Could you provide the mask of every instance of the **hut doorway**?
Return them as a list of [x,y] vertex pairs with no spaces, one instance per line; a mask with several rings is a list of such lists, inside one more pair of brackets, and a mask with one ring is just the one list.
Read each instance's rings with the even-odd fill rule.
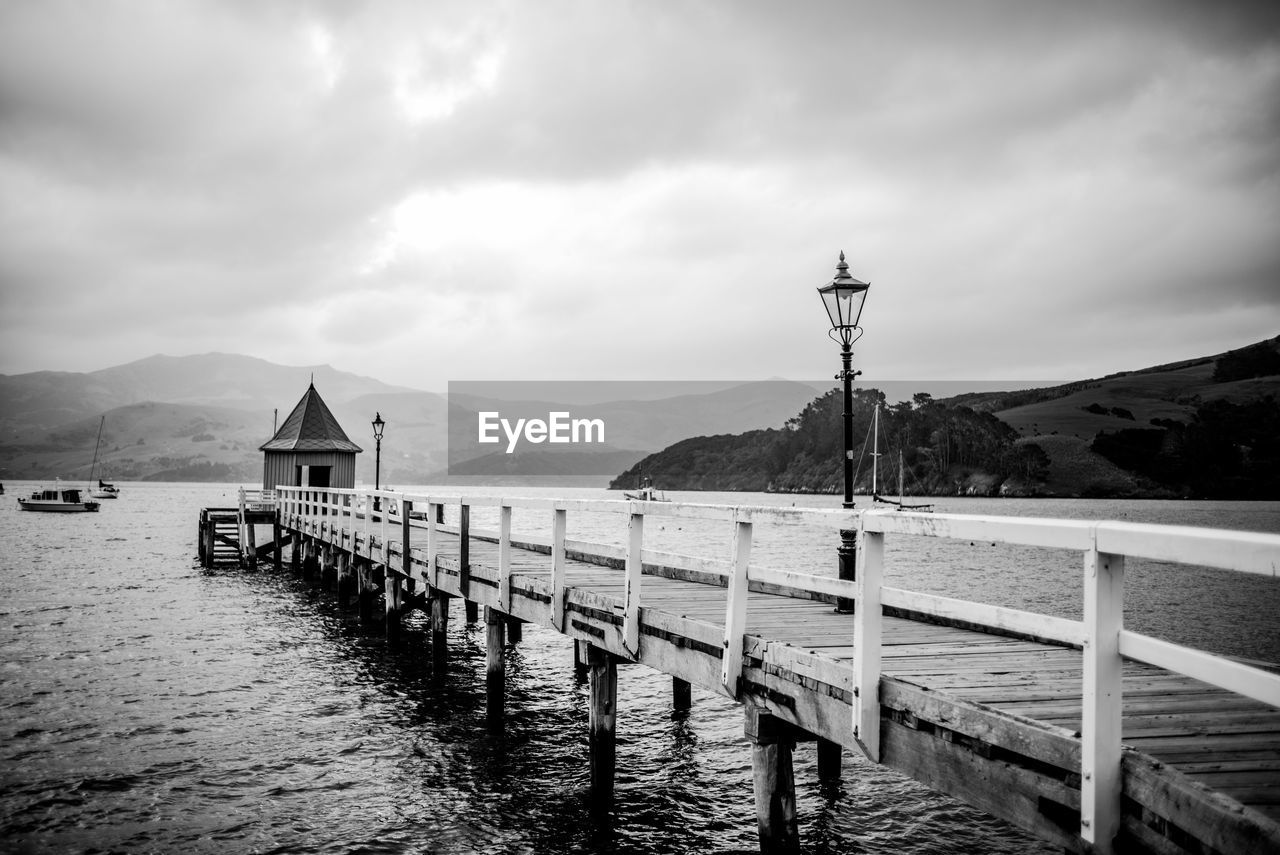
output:
[[326,488],[331,487],[330,480],[331,466],[299,465],[296,468],[296,483],[301,487]]

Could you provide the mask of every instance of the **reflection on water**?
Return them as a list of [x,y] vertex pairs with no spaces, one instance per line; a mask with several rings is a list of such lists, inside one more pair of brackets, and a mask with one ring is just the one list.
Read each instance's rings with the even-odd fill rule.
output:
[[[137,484],[97,514],[72,517],[19,513],[15,505],[0,505],[0,568],[7,593],[0,607],[0,836],[8,851],[381,852],[734,852],[756,850],[749,759],[739,711],[730,701],[695,689],[692,711],[672,712],[670,679],[635,665],[619,669],[618,780],[613,811],[598,817],[586,809],[586,687],[573,677],[571,645],[532,625],[509,656],[506,730],[496,735],[484,725],[484,627],[451,620],[451,661],[445,673],[433,673],[422,621],[412,619],[395,647],[336,607],[333,597],[282,573],[201,570],[193,562],[197,509],[234,503],[232,486]],[[842,781],[819,786],[812,746],[800,746],[795,760],[802,834],[808,852],[1049,852],[1004,825],[860,760],[847,759]],[[1132,562],[1129,624],[1175,640],[1202,637],[1226,652],[1280,661],[1275,581]],[[890,583],[954,594],[980,589],[998,601],[1068,614],[1079,612],[1079,556],[931,543],[911,546],[890,542]],[[1090,503],[945,500],[939,510],[1103,516],[1204,524],[1227,512],[1223,524],[1275,529],[1277,505],[1222,506],[1205,503]],[[833,572],[835,531],[782,527],[756,532],[759,562]],[[727,546],[728,533],[666,522],[646,526],[647,544],[674,552]],[[621,543],[617,522],[569,515],[571,536]],[[748,501],[836,505],[834,497],[751,496]],[[699,501],[743,500],[741,496],[692,494]],[[516,529],[538,530],[539,518],[523,521],[517,513]]]

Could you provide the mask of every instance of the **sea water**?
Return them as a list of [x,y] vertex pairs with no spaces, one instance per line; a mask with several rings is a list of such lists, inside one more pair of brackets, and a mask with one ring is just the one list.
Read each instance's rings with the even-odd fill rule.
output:
[[[487,730],[484,711],[484,629],[455,615],[450,624],[450,665],[433,674],[425,624],[413,617],[396,645],[287,571],[203,570],[195,559],[198,509],[235,504],[233,485],[129,484],[96,515],[23,514],[10,496],[0,502],[0,845],[4,852],[519,853],[717,853],[757,851],[750,760],[737,705],[696,688],[691,711],[672,711],[670,678],[636,665],[619,668],[617,785],[612,811],[593,814],[587,803],[587,687],[573,675],[571,643],[533,625],[508,652],[506,727],[500,734]],[[1003,823],[847,753],[839,782],[819,782],[812,744],[796,749],[798,815],[807,852],[1016,853],[1055,851]],[[1127,573],[1126,622],[1138,631],[1240,657],[1280,662],[1280,582],[1265,578],[1131,560]],[[1081,559],[1076,553],[889,538],[886,571],[889,584],[1069,616],[1080,615]],[[1118,519],[1280,530],[1280,504],[951,499],[940,502],[939,511]],[[834,574],[835,526],[757,526],[755,560],[765,566]],[[671,551],[728,553],[728,532],[654,518],[646,524],[646,545]],[[835,498],[695,493],[670,496],[690,501],[837,507]],[[570,514],[570,536],[622,544],[626,525],[607,515]],[[516,531],[542,531],[542,515],[516,511]],[[576,490],[575,498],[619,497],[602,491]]]

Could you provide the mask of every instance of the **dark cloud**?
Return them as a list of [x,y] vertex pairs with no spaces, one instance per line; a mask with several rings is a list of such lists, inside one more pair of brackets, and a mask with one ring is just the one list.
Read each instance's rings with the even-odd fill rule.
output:
[[[827,356],[812,292],[842,247],[877,286],[874,313],[882,327],[867,356],[898,367],[1003,363],[1038,348],[1052,377],[1084,359],[1065,322],[1038,336],[1020,330],[1039,314],[1108,330],[1108,316],[1146,310],[1140,322],[1115,323],[1113,340],[1127,348],[1119,368],[1171,358],[1191,322],[1217,325],[1199,341],[1257,337],[1279,323],[1280,224],[1280,51],[1275,4],[945,2],[904,4],[648,3],[48,3],[0,4],[0,284],[3,288],[0,371],[96,367],[170,348],[241,350],[299,364],[365,358],[371,335],[485,356],[496,337],[523,353],[522,371],[633,371],[615,342],[623,329],[664,343],[648,371],[807,375]],[[48,365],[28,354],[53,329],[103,334],[83,356]],[[349,367],[405,383],[372,364]],[[570,342],[607,354],[585,361]],[[479,371],[510,370],[496,357]]]

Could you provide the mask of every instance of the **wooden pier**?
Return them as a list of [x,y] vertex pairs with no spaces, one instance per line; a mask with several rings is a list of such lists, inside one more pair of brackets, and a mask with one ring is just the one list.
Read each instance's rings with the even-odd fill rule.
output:
[[[871,511],[842,511],[611,501],[424,496],[282,487],[270,502],[237,509],[242,528],[250,518],[275,526],[274,544],[292,543],[292,564],[330,574],[370,618],[379,599],[391,634],[405,611],[416,607],[431,613],[432,657],[444,667],[450,604],[460,599],[473,620],[483,606],[487,633],[488,716],[492,727],[502,726],[505,636],[531,621],[574,639],[590,679],[590,745],[592,794],[607,800],[614,784],[617,664],[637,662],[672,676],[675,702],[686,704],[693,684],[741,701],[754,772],[756,809],[762,851],[790,852],[799,849],[791,759],[796,742],[817,741],[820,776],[838,772],[842,750],[853,750],[1073,852],[1280,853],[1280,675],[1124,629],[1122,612],[1126,556],[1274,576],[1280,573],[1280,536],[1138,524]],[[1077,552],[1085,585],[1082,622],[883,586],[885,537],[928,537],[1055,548]],[[753,526],[803,522],[856,531],[855,580],[758,566],[752,559]],[[644,548],[645,521],[671,519],[724,525],[731,547],[727,555],[683,556]],[[621,548],[567,539],[568,513],[613,514],[626,545]],[[546,533],[513,536],[512,509],[545,514]],[[214,563],[217,515],[208,509],[201,516],[201,557]],[[496,513],[496,530],[480,531],[470,526],[473,507]]]

